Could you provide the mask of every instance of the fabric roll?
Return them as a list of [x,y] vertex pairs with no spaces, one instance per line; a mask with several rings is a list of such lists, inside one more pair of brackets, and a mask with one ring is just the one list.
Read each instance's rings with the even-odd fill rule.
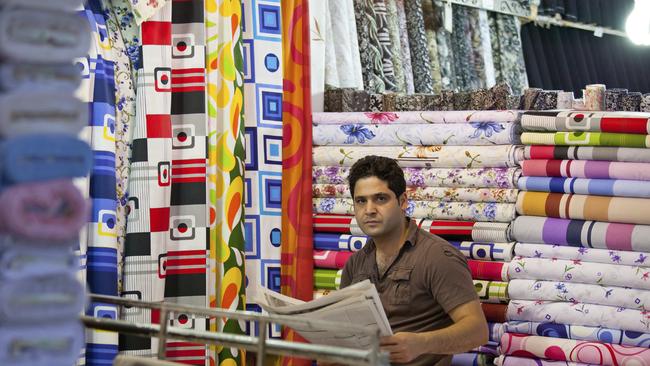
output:
[[552,111],[550,112],[524,112],[521,117],[521,125],[524,130],[529,131],[589,131],[615,133],[640,134],[645,135],[650,134],[650,114],[617,112],[591,112],[569,111]]
[[572,105],[572,109],[575,110],[586,110],[586,107],[583,99],[581,98],[577,99],[574,99]]
[[640,111],[646,113],[650,112],[650,93],[647,93],[643,95],[642,98],[640,105]]
[[30,90],[30,95],[33,95],[33,90],[58,90],[59,92],[68,91],[72,95],[79,86],[81,82],[81,76],[79,70],[72,64],[63,64],[41,65],[29,63],[9,63],[0,65],[0,89],[5,91]]
[[473,279],[479,280],[498,281],[508,281],[508,266],[501,262],[496,262],[473,260],[471,259],[467,261]]
[[364,90],[359,90],[352,88],[339,88],[335,89],[329,89],[325,91],[324,106],[326,112],[363,112],[369,110],[369,93]]
[[[432,187],[419,187],[407,186],[406,192],[409,199],[416,201],[426,201],[467,202],[465,201],[478,202],[515,203],[517,196],[518,190],[482,188],[454,188]],[[318,198],[351,198],[351,194],[349,190],[349,186],[344,184],[337,185],[331,184],[312,184],[313,197]]]
[[628,94],[624,95],[622,99],[623,111],[629,111],[636,112],[640,111],[640,105],[643,98],[641,92],[629,92]]
[[4,59],[17,62],[28,62],[49,64],[59,62],[69,62],[76,58],[86,55],[91,44],[90,29],[83,18],[72,12],[57,11],[52,9],[45,12],[41,12],[26,8],[5,8],[0,14],[0,59]]
[[509,84],[515,94],[522,94],[524,89],[528,87],[528,83],[520,33],[520,22],[515,16],[496,13],[496,19],[497,33],[499,41],[499,45],[500,73],[502,80],[497,79],[497,82],[503,81]]
[[25,324],[8,326],[3,324],[0,334],[0,361],[1,365],[23,366],[46,365],[75,365],[84,344],[84,327],[76,320],[64,322],[48,319],[49,321],[38,324],[30,325]]
[[[598,284],[589,284],[523,279],[512,279],[508,284],[507,292],[510,298],[520,300],[538,300],[575,302],[613,306],[617,307],[635,309],[643,309],[650,308],[650,292],[646,291],[612,286],[605,286]],[[580,263],[578,260],[573,262]]]
[[[478,16],[478,21],[475,25],[473,34],[475,37],[474,39],[476,43],[475,50],[475,55],[480,58],[477,64],[483,66],[482,72],[479,74],[484,80],[485,86],[490,87],[496,84],[496,72],[494,63],[493,50],[491,43],[493,38],[490,34],[490,28],[488,12],[483,9],[477,10]],[[503,83],[508,85],[508,89],[511,90],[509,84]],[[481,69],[477,65],[477,70]]]
[[545,133],[524,132],[521,136],[521,143],[528,145],[538,145],[583,146],[631,147],[642,148],[646,148],[650,147],[650,135],[590,132],[567,132]]
[[471,108],[471,103],[472,93],[468,91],[462,91],[455,93],[453,97],[453,108],[456,110],[467,110]]
[[587,247],[628,251],[650,251],[650,244],[647,239],[650,235],[650,226],[589,221],[527,216],[518,216],[512,224],[512,238],[519,242],[561,245],[566,246]]
[[[18,135],[56,133],[77,136],[83,128],[88,125],[88,106],[70,93],[62,93],[58,90],[56,91],[20,90],[15,92],[0,95],[0,135],[6,138]],[[38,103],[33,102],[38,99]]]
[[372,7],[374,11],[374,22],[376,26],[377,39],[379,43],[379,48],[381,52],[381,56],[383,75],[383,79],[385,86],[385,90],[394,92],[398,91],[395,75],[393,61],[393,45],[391,41],[391,37],[388,24],[388,17],[385,0],[372,0]]
[[564,324],[544,322],[514,321],[510,321],[503,324],[502,329],[510,333],[516,333],[577,340],[594,341],[630,346],[650,348],[650,334],[631,331],[624,331],[617,329]]
[[646,266],[650,261],[650,252],[626,251],[620,251],[608,249],[604,249],[577,247],[569,247],[557,245],[518,243],[514,247],[514,253],[516,256],[555,259],[611,264],[618,264],[632,266]]
[[[435,32],[438,55],[438,60],[440,64],[441,82],[441,89],[456,89],[455,71],[453,65],[454,58],[453,51],[452,34],[441,28]],[[436,17],[441,19],[444,15],[443,10],[444,6],[442,0],[432,0],[434,4],[434,10]]]
[[503,334],[504,330],[503,329],[505,324],[508,324],[506,323],[500,323],[488,322],[489,340],[489,342],[497,343],[500,342],[500,339]]
[[621,111],[623,108],[623,96],[627,94],[627,89],[607,89],[605,92],[605,109],[608,111]]
[[[93,161],[93,155],[87,143],[74,136],[55,134],[35,134],[19,136],[3,141],[0,145],[0,186],[37,181],[54,180],[64,178],[83,177],[87,175],[91,168]],[[47,140],[47,144],[42,143]]]
[[388,0],[391,1],[395,1],[400,39],[400,51],[403,62],[406,91],[407,94],[411,94],[415,93],[414,78],[411,58],[410,43],[407,24],[404,0]]
[[[402,93],[407,93],[406,78],[404,68],[404,62],[400,45],[401,40],[400,37],[400,32],[398,10],[396,0],[385,0],[387,15],[387,25],[391,44],[393,48],[391,54],[395,77],[397,92]],[[335,4],[333,1],[329,4]]]
[[558,95],[557,108],[560,109],[571,109],[573,104],[574,99],[574,95],[573,92],[559,92]]
[[342,269],[347,261],[353,253],[352,251],[330,251],[314,250],[314,266],[317,268]]
[[539,111],[557,109],[557,105],[558,91],[548,90],[542,90],[538,92],[538,93],[534,103],[532,109]]
[[76,255],[72,252],[71,248],[58,248],[30,247],[28,243],[18,243],[9,247],[4,243],[0,244],[0,278],[7,280],[13,280],[41,276],[48,276],[60,274],[65,274],[76,275],[79,269],[79,261]]
[[366,244],[368,237],[362,234],[358,235],[344,234],[335,234],[316,232],[313,237],[314,249],[321,252],[346,251],[355,252],[361,249]]
[[474,111],[467,110],[463,111],[411,111],[389,112],[374,113],[366,112],[349,112],[339,113],[323,112],[313,113],[311,122],[315,125],[323,125],[330,124],[334,125],[353,124],[456,124],[479,123],[512,123],[519,122],[521,118],[521,112],[512,110],[488,111]]
[[478,22],[478,17],[476,11],[462,6],[452,6],[452,18],[453,30],[450,35],[452,41],[451,46],[454,57],[453,64],[456,88],[461,91],[467,91],[477,87],[478,80],[475,80],[475,72],[473,62],[474,58],[472,40],[472,33],[470,27],[470,23],[474,21]]
[[538,97],[542,89],[538,88],[526,88],[523,93],[523,109],[527,110],[531,110],[534,109],[535,104]]
[[518,300],[513,299],[507,306],[507,315],[508,321],[552,322],[562,324],[609,328],[644,333],[650,333],[650,324],[648,320],[646,311],[593,304],[587,304],[575,302],[561,302]]
[[508,110],[508,99],[512,94],[512,90],[509,84],[502,82],[493,86],[489,91],[488,101],[487,109],[494,109],[503,111],[504,110]]
[[494,355],[487,354],[481,353],[463,353],[459,354],[454,354],[452,358],[451,365],[454,366],[488,366],[493,365]]
[[3,209],[0,213],[0,232],[6,233],[27,239],[40,240],[52,240],[56,241],[67,240],[78,236],[80,229],[87,223],[89,207],[88,203],[75,185],[70,180],[57,180],[41,183],[27,183],[10,187],[0,193],[0,202],[3,202]]
[[650,269],[645,267],[583,262],[579,260],[567,260],[540,258],[531,258],[515,257],[509,264],[508,273],[510,280],[523,279],[557,281],[586,284],[597,284],[603,286],[615,286],[646,290],[650,289]]
[[501,351],[506,355],[515,355],[524,354],[536,357],[547,358],[562,361],[582,362],[587,364],[610,365],[646,365],[650,364],[650,349],[637,347],[627,347],[597,342],[582,341],[505,333],[501,340]]
[[511,241],[509,230],[510,223],[492,222],[477,222],[474,226],[472,232],[472,240],[476,242],[497,242],[502,243]]
[[426,0],[422,2],[422,9],[426,40],[426,47],[430,60],[430,67],[432,79],[432,87],[434,92],[439,92],[442,87],[442,76],[437,43],[436,34],[437,31],[440,27],[440,21],[437,16],[433,1]]
[[650,198],[650,185],[647,181],[600,179],[566,178],[554,177],[521,177],[518,182],[520,190],[561,193],[624,197],[629,197]]
[[422,8],[422,0],[404,0],[404,4],[410,51],[414,82],[414,90],[418,93],[433,93],[433,78],[431,72],[431,60],[427,48],[426,33]]
[[[500,243],[478,242],[472,242],[466,241],[462,242],[456,241],[450,241],[450,243],[458,249],[466,257],[472,260],[489,261],[508,261],[512,260],[515,243]],[[506,269],[506,276],[507,274],[507,267]]]
[[326,289],[335,290],[339,289],[342,275],[342,270],[338,270],[324,269],[314,268],[314,289]]
[[650,164],[646,163],[624,162],[614,162],[583,160],[548,160],[541,159],[537,160],[526,160],[521,163],[523,175],[528,176],[542,176],[578,178],[605,179],[612,179],[631,180],[646,181],[650,180]]
[[480,301],[484,303],[488,303],[507,304],[509,300],[508,293],[508,283],[506,282],[495,281],[477,280],[473,280],[474,286]]
[[551,193],[541,192],[527,192],[521,191],[517,201],[517,213],[521,215],[541,216],[574,219],[636,224],[650,224],[650,199],[622,197],[614,197]]
[[[359,227],[354,216],[348,215],[338,215],[318,214],[313,216],[313,227],[315,232],[332,233],[339,233],[365,236]],[[433,234],[446,237],[451,236],[471,236],[473,231],[473,227],[479,223],[458,221],[447,221],[420,219],[414,219],[420,228]],[[365,238],[363,242],[357,249],[347,249],[347,243],[343,246],[315,247],[316,249],[329,250],[336,250],[336,248],[341,248],[345,250],[357,250],[365,244]],[[351,247],[358,247],[356,244]],[[353,241],[358,239],[349,239]],[[338,239],[330,239],[337,241]]]
[[391,109],[385,106],[384,107],[384,112],[397,111],[420,111],[424,110],[424,104],[425,98],[423,97],[427,94],[414,94],[410,95],[389,93],[384,96],[394,98],[394,108]]
[[511,356],[501,356],[494,360],[494,364],[500,366],[589,366],[589,364],[578,362],[563,361],[540,359],[542,358],[534,358]]
[[508,145],[486,146],[445,146],[435,145],[433,146],[353,146],[349,147],[333,146],[317,146],[313,148],[313,164],[325,166],[350,166],[360,158],[370,155],[378,155],[395,159],[401,167],[453,168],[504,168],[517,166],[522,157],[522,150],[519,146]]
[[559,159],[609,161],[622,162],[650,162],[650,150],[637,148],[611,147],[599,147],[573,146],[569,147],[563,146],[526,146],[524,154],[526,159]]
[[[409,201],[406,212],[408,216],[433,220],[449,220],[472,221],[501,222],[509,222],[515,218],[515,205],[507,203],[479,202],[480,203],[464,202],[420,201]],[[312,198],[313,213],[318,214],[331,214],[350,215],[354,214],[354,203],[352,199],[340,198]]]
[[60,10],[73,11],[79,9],[83,4],[83,0],[54,0],[45,2],[38,0],[0,0],[0,5],[4,6],[8,6],[19,5],[26,6],[30,8],[39,8],[47,10]]
[[353,4],[352,0],[346,0],[343,2],[328,1],[327,5],[332,23],[332,38],[326,40],[332,42],[336,56],[336,68],[338,73],[339,85],[342,87],[363,88],[363,77],[361,71],[361,66]]
[[522,96],[518,95],[511,95],[513,96],[508,96],[506,105],[506,109],[512,110],[521,108],[522,100]]
[[339,126],[333,125],[318,125],[313,127],[313,145],[359,145],[382,146],[421,145],[451,145],[455,146],[480,145],[499,145],[516,144],[518,140],[517,135],[517,125],[511,124],[488,122],[449,125],[441,124],[427,124],[409,125],[407,129],[398,124],[386,125],[380,125],[344,124]]
[[605,110],[605,94],[606,86],[603,84],[590,84],[585,86],[585,90],[584,97],[586,109],[590,111],[601,111]]
[[503,304],[485,303],[481,302],[481,307],[483,311],[487,321],[490,322],[502,323],[506,322],[506,313],[508,309],[508,305]]
[[75,320],[84,307],[85,297],[84,290],[81,284],[73,274],[60,274],[47,276],[31,277],[9,281],[0,281],[0,324],[40,324],[55,319],[62,320]]
[[482,345],[471,350],[474,353],[489,355],[496,357],[500,354],[498,348],[498,342],[494,343],[496,344],[487,343],[489,344]]
[[380,44],[377,38],[376,25],[374,21],[372,5],[372,0],[361,0],[359,1],[354,1],[354,11],[356,22],[357,36],[359,45],[360,55],[364,85],[364,90],[373,93],[382,93],[385,89],[385,85],[383,79],[383,73]]
[[480,88],[472,91],[471,93],[470,110],[480,110],[489,109],[490,104],[491,104],[489,91],[484,88]]
[[385,109],[384,104],[384,96],[388,96],[391,94],[371,93],[369,96],[368,110],[371,112],[380,112],[384,110]]

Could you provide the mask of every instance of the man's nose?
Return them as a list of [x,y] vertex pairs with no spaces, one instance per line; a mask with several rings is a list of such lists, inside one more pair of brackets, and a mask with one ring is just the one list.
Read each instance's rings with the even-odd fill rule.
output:
[[366,214],[371,214],[376,213],[376,205],[374,205],[374,203],[370,201],[368,201],[365,208]]

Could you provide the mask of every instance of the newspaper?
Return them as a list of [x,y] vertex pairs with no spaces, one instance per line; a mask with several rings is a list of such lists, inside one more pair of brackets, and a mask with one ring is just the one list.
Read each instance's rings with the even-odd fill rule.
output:
[[[315,320],[350,324],[374,331],[378,329],[381,336],[388,336],[393,334],[375,286],[368,279],[312,301],[306,302],[282,295],[265,288],[259,288],[260,298],[254,300],[265,310],[270,314],[302,317],[307,320]],[[303,337],[312,343],[361,349],[367,349],[372,346],[372,336],[355,332],[345,328],[339,328],[335,331],[309,323],[302,326],[291,327]]]

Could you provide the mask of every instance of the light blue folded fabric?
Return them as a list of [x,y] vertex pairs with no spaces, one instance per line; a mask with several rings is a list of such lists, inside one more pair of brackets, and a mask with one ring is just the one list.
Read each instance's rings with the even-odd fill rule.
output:
[[0,65],[0,89],[7,91],[24,90],[32,92],[35,90],[55,90],[59,92],[68,92],[71,96],[81,83],[81,75],[79,69],[71,63],[62,64],[40,65],[29,63],[12,63]]
[[77,320],[64,322],[50,321],[42,324],[5,326],[0,324],[0,365],[23,366],[73,366],[84,344],[84,332],[81,323]]
[[36,134],[19,136],[6,140],[0,145],[0,186],[19,183],[86,176],[92,167],[93,155],[91,150],[87,143],[75,137],[64,134]]
[[31,277],[46,276],[50,276],[62,274],[76,275],[79,267],[79,260],[70,247],[36,247],[24,245],[5,247],[0,246],[0,279],[5,280],[10,280],[25,279]]

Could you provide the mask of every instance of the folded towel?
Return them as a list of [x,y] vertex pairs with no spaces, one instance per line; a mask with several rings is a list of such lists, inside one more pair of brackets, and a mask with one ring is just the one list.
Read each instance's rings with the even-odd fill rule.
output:
[[87,104],[82,102],[70,93],[63,93],[56,91],[22,90],[0,96],[0,136],[8,137],[18,135],[36,133],[66,133],[77,136],[84,126],[88,125],[89,116]]
[[37,248],[26,246],[12,246],[10,247],[0,248],[0,277],[4,280],[9,280],[39,276],[45,276],[69,273],[68,274],[75,275],[79,268],[79,261],[77,257],[73,252],[71,248],[63,248],[59,247],[49,248]]
[[[49,64],[57,62],[71,61],[75,58],[86,55],[91,45],[91,32],[85,19],[72,12],[66,12],[53,10],[41,11],[33,9],[14,7],[5,7],[0,14],[0,58],[13,61],[41,63]],[[29,2],[36,4],[37,0],[33,0]],[[38,1],[38,2],[46,3],[50,1]]]
[[82,284],[73,274],[59,274],[57,275],[32,277],[14,280],[6,280],[0,281],[0,324],[22,324],[27,323],[34,324],[52,321],[53,319],[64,320],[70,320],[77,319],[84,307],[85,299],[85,293]]
[[93,160],[92,151],[87,143],[75,137],[64,134],[37,134],[19,136],[9,139],[0,144],[0,186],[29,182],[87,176],[92,166]]
[[82,349],[84,340],[84,329],[78,320],[65,322],[47,322],[42,324],[32,325],[0,326],[0,365],[25,366],[41,365],[56,366],[64,366],[74,365],[77,358]]
[[41,65],[26,63],[13,63],[0,65],[0,89],[5,90],[14,90],[27,89],[31,94],[34,90],[43,89],[56,90],[59,92],[66,91],[72,93],[79,87],[81,80],[81,76],[79,71],[72,63],[62,64]]
[[3,208],[0,212],[0,231],[18,237],[35,240],[67,240],[76,237],[79,231],[89,219],[89,205],[75,185],[69,180],[57,180],[40,183],[28,183],[9,187],[0,193],[0,200],[3,204]]
[[80,0],[49,0],[45,1],[41,0],[0,0],[0,6],[6,6],[8,7],[16,5],[23,7],[39,8],[51,10],[61,10],[72,11],[80,9],[83,5],[84,1]]

